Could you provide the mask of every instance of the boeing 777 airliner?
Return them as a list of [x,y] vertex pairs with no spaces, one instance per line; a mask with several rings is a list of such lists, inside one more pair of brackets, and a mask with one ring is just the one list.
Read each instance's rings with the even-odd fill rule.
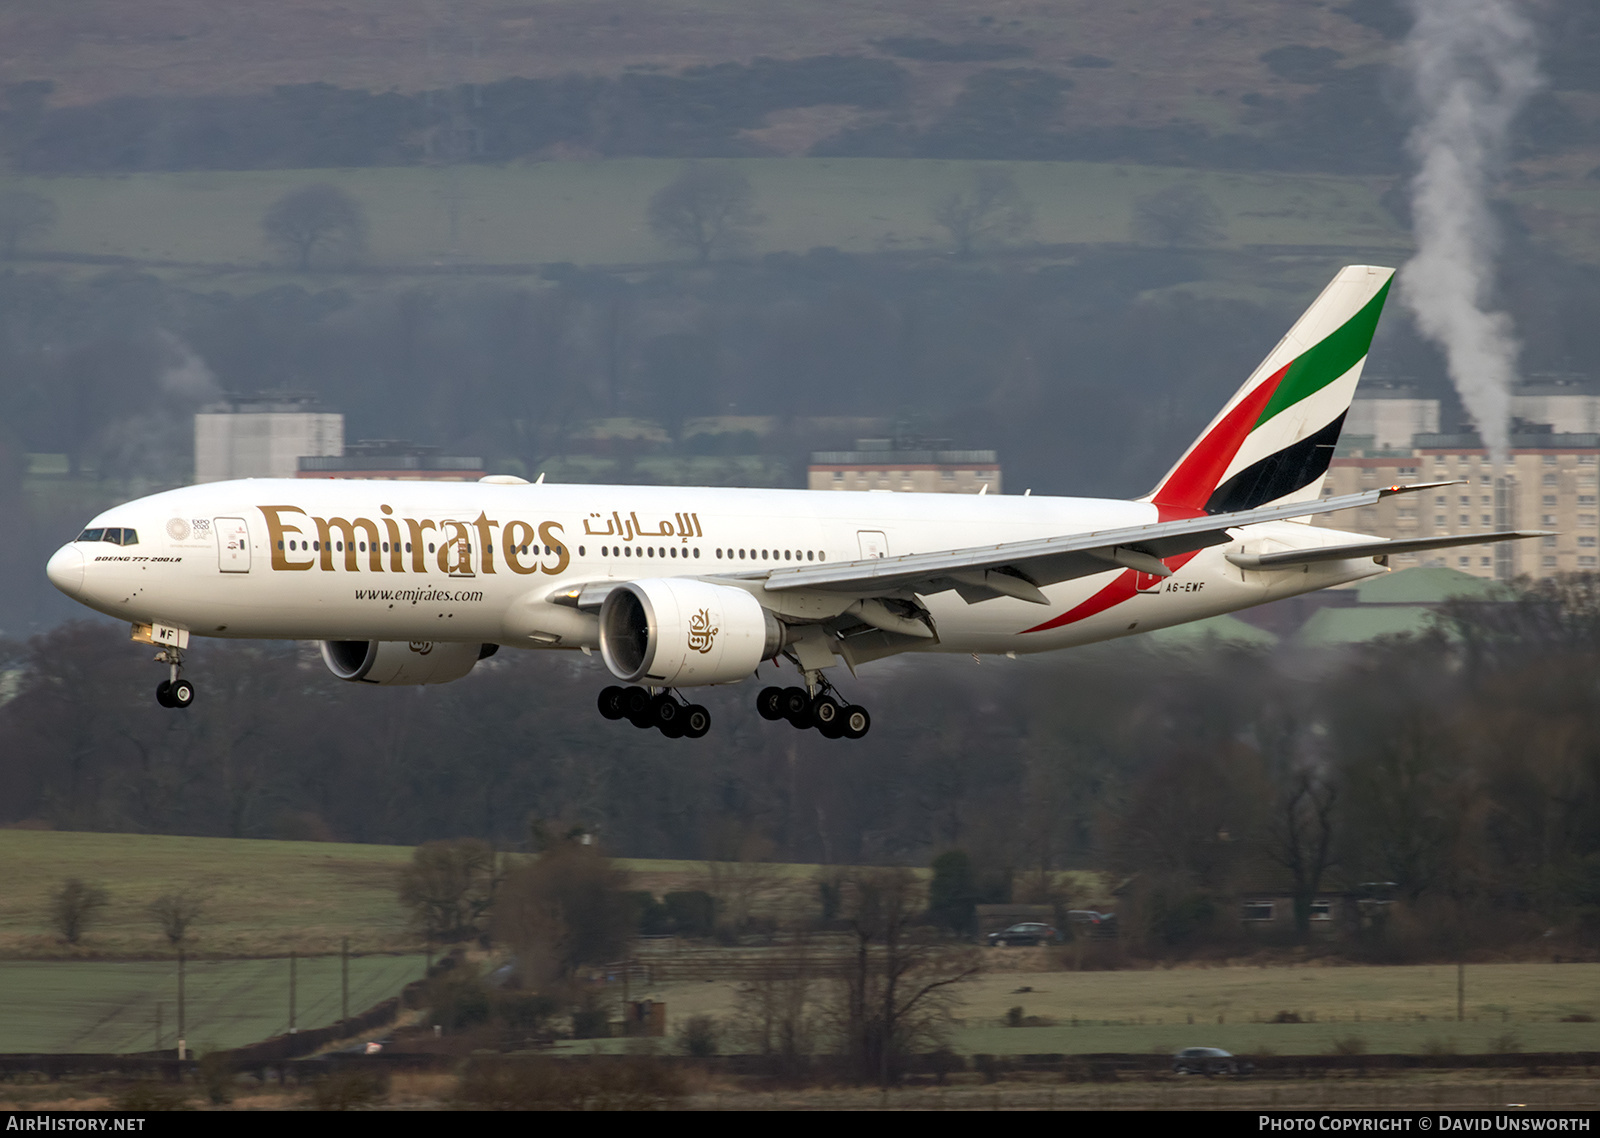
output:
[[1524,530],[1388,540],[1307,525],[1310,517],[1441,484],[1400,486],[1323,499],[1322,485],[1393,275],[1386,267],[1343,268],[1154,490],[1139,500],[542,484],[496,475],[470,484],[333,480],[242,480],[174,489],[106,510],[48,561],[55,587],[93,609],[131,623],[133,639],[154,644],[167,671],[155,694],[163,707],[189,707],[197,690],[181,669],[191,636],[315,640],[335,677],[365,684],[430,684],[458,680],[499,648],[597,650],[618,682],[599,693],[600,713],[677,737],[700,737],[710,728],[709,712],[678,694],[685,688],[745,681],[768,659],[793,664],[801,683],[760,691],[760,713],[834,738],[866,735],[869,712],[843,698],[825,673],[906,652],[1035,654],[1180,624],[1385,572],[1391,554],[1536,535]]

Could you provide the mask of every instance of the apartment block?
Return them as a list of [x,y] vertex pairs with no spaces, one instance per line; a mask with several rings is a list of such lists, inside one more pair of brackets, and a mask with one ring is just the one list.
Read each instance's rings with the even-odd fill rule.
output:
[[295,478],[301,456],[341,455],[344,443],[344,420],[342,414],[321,408],[313,397],[272,393],[255,396],[237,396],[208,408],[194,415],[194,443],[195,483],[204,483],[241,478]]
[[1394,484],[1454,480],[1460,483],[1417,494],[1393,496],[1369,507],[1318,517],[1314,524],[1390,538],[1404,538],[1517,529],[1557,530],[1555,536],[1395,556],[1391,567],[1444,566],[1480,577],[1507,580],[1520,576],[1536,578],[1600,569],[1600,486],[1600,433],[1527,432],[1513,435],[1507,460],[1495,464],[1476,435],[1416,434],[1407,450],[1345,449],[1332,461],[1323,494],[1330,497]]
[[813,452],[808,470],[808,489],[852,491],[881,490],[929,493],[997,493],[1002,492],[1001,468],[994,450],[909,449],[897,445],[895,440],[859,439],[855,451]]

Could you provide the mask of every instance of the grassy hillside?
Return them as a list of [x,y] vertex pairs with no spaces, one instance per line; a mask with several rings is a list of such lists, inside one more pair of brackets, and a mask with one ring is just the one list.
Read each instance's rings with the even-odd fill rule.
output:
[[[420,947],[396,898],[396,874],[412,857],[412,847],[306,842],[0,829],[0,873],[9,885],[0,894],[0,959],[82,959],[171,957],[171,952],[146,907],[160,895],[188,889],[206,897],[203,916],[194,926],[191,954],[210,957],[270,957],[337,953],[346,936],[354,952],[405,952]],[[817,865],[616,859],[633,888],[661,895],[672,890],[707,890],[753,912],[794,912],[809,916],[816,906]],[[105,889],[110,902],[76,950],[63,945],[48,923],[50,896],[64,880],[75,877]],[[1098,899],[1100,884],[1095,874],[1062,874],[1063,883],[1079,898]]]
[[[395,873],[412,855],[409,847],[113,834],[0,830],[0,869],[9,885],[0,895],[0,956],[15,958],[49,955],[112,956],[166,955],[166,942],[145,908],[159,895],[186,889],[206,896],[205,912],[195,926],[193,952],[209,955],[246,956],[337,952],[342,938],[349,936],[354,951],[384,951],[417,948],[395,895]],[[48,923],[49,896],[62,880],[74,877],[102,886],[110,897],[108,905],[75,954],[61,946]]]
[[[656,262],[684,255],[659,243],[645,224],[649,197],[678,174],[682,163],[669,159],[614,159],[515,166],[163,174],[5,179],[3,185],[33,190],[56,200],[61,219],[53,233],[33,244],[39,252],[180,262],[198,269],[277,274],[262,239],[260,219],[275,198],[306,183],[333,182],[364,204],[370,223],[368,266],[431,269],[458,265],[623,264]],[[1196,184],[1214,199],[1223,218],[1222,249],[1283,245],[1405,250],[1409,238],[1377,202],[1383,187],[1367,179],[1310,175],[1209,173],[1158,167],[1073,162],[985,163],[906,159],[728,159],[750,178],[763,221],[753,232],[752,253],[799,252],[826,245],[848,252],[947,251],[951,241],[932,219],[933,204],[952,190],[967,191],[980,168],[1006,168],[1035,209],[1029,243],[1064,245],[1132,242],[1133,207],[1139,198],[1181,182]]]
[[19,4],[0,12],[0,39],[8,45],[0,82],[51,78],[60,103],[80,103],[122,95],[255,93],[283,84],[326,82],[363,89],[408,91],[501,79],[678,68],[768,57],[784,59],[835,53],[889,56],[914,73],[919,102],[944,99],[971,70],[997,65],[993,59],[938,59],[894,41],[909,39],[1004,52],[999,64],[1065,70],[1077,81],[1072,111],[1094,121],[1150,122],[1238,115],[1240,94],[1283,86],[1258,59],[1263,51],[1293,43],[1327,45],[1357,64],[1388,52],[1384,37],[1328,6],[1245,0],[1180,15],[1160,0],[1130,0],[1112,7],[1095,0],[1065,0],[1051,5],[995,0],[979,9],[945,0],[825,0],[803,5],[750,5],[707,0],[588,0],[584,2],[459,0],[445,8],[399,7],[381,0],[351,0],[337,5],[251,4],[243,0],[165,0],[160,4],[130,5],[112,0],[84,0],[67,8]]

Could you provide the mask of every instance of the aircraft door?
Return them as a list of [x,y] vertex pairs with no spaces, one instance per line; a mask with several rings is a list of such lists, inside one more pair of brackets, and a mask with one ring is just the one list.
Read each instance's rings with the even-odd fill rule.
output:
[[248,528],[243,518],[216,518],[214,524],[218,545],[219,571],[227,573],[246,573],[250,572],[251,554]]
[[861,559],[876,559],[888,557],[888,545],[885,534],[880,531],[858,531],[858,536]]

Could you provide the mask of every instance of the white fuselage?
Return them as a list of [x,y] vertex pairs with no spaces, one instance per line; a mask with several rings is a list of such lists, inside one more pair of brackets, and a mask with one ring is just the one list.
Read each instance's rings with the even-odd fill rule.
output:
[[[797,562],[833,562],[948,550],[1152,523],[1158,511],[1148,503],[1100,499],[663,487],[324,480],[247,480],[186,487],[106,510],[89,527],[135,530],[137,544],[74,541],[52,556],[48,573],[59,588],[93,609],[133,623],[170,624],[198,636],[269,639],[482,642],[518,647],[594,647],[574,634],[573,608],[548,602],[549,594],[591,582],[739,574],[760,599],[759,573]],[[1258,553],[1340,544],[1360,536],[1294,522],[1274,522],[1236,530],[1236,541],[1196,552],[1163,580],[1118,569],[1045,587],[1048,606],[1005,597],[967,605],[954,590],[924,597],[939,634],[921,650],[970,653],[1047,651],[1179,624],[1383,572],[1369,557],[1266,572],[1244,571],[1225,560],[1226,553]]]

